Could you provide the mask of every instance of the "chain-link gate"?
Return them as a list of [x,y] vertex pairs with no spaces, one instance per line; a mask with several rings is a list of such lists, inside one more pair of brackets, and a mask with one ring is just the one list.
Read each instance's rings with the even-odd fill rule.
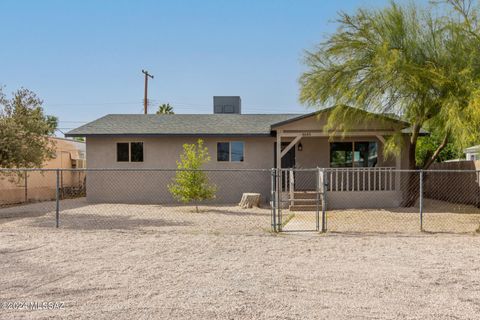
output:
[[285,232],[320,231],[326,229],[325,202],[325,175],[323,169],[272,169],[272,221],[275,232]]

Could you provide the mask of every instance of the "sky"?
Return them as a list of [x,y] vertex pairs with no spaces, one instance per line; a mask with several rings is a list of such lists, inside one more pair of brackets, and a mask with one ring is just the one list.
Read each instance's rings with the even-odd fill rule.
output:
[[64,132],[110,113],[143,113],[144,78],[141,69],[147,70],[155,76],[149,83],[150,114],[162,103],[170,103],[176,113],[212,113],[213,95],[237,95],[242,97],[242,113],[302,113],[311,111],[298,102],[299,91],[298,80],[305,67],[302,62],[305,50],[311,50],[336,29],[335,20],[341,10],[352,14],[359,7],[373,8],[388,5],[388,0],[239,0],[231,1],[211,0],[193,1],[175,0],[150,1],[144,0],[132,1],[112,0],[52,1],[0,0],[0,83],[7,95],[21,87],[30,89],[43,99],[46,114],[57,116],[60,120],[59,129]]

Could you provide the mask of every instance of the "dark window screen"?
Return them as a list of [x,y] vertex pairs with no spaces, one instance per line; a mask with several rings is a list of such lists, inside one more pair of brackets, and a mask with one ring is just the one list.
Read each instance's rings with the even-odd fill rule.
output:
[[221,142],[217,143],[217,161],[229,161],[230,145],[228,142]]
[[129,160],[129,143],[117,143],[117,161],[120,162],[128,162]]
[[131,145],[131,161],[134,162],[143,162],[144,157],[143,154],[143,143],[141,142],[132,142]]

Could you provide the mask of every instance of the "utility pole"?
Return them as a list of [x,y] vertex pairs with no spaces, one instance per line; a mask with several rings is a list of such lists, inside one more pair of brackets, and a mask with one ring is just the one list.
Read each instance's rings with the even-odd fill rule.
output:
[[146,71],[142,69],[142,72],[145,76],[145,81],[144,98],[144,114],[148,114],[148,79],[149,77],[153,79],[155,77],[147,72],[149,71]]

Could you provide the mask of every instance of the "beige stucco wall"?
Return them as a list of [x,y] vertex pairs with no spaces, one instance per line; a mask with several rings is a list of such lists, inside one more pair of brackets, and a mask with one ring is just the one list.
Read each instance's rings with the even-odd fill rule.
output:
[[[88,168],[151,169],[176,169],[176,162],[183,150],[182,145],[186,143],[195,143],[198,138],[192,137],[145,136],[141,137],[125,137],[88,137],[87,142],[87,158]],[[174,202],[166,186],[172,181],[175,172],[87,172],[87,196],[90,201],[99,202],[123,202],[170,203]],[[203,139],[212,159],[209,163],[205,165],[205,169],[271,169],[274,164],[274,137],[239,137],[235,138],[205,137]],[[231,171],[227,172],[208,172],[209,178],[217,187],[217,203],[234,203],[239,201],[243,192],[258,192],[262,194],[263,203],[267,203],[270,198],[271,177],[269,172],[260,172]],[[329,138],[309,137],[302,139],[303,151],[296,151],[296,157],[297,167],[302,168],[329,167]],[[245,145],[245,161],[240,163],[228,162],[217,162],[216,143],[224,141],[243,141]],[[144,162],[136,163],[116,162],[116,142],[135,142],[144,142]],[[375,137],[364,137],[347,137],[343,140],[337,139],[332,141],[377,141],[379,145],[379,166],[395,166],[395,159],[385,159],[382,154],[382,143]],[[298,173],[296,177],[299,186],[305,189],[312,189],[315,185],[315,175],[307,173]]]
[[[38,201],[55,199],[56,177],[56,172],[51,172],[29,171],[27,177],[27,192],[25,192],[25,178],[9,175],[0,177],[0,205],[5,204],[20,203],[26,200],[31,201]],[[78,147],[78,142],[72,142],[65,139],[52,138],[49,138],[55,146],[56,154],[54,158],[46,161],[42,167],[44,169],[72,169],[72,159],[77,159],[81,151]],[[83,183],[84,173],[78,172],[62,172],[60,176],[60,184],[64,187],[76,187]]]
[[[199,139],[194,137],[178,137],[158,136],[156,137],[88,137],[87,142],[87,158],[88,168],[155,169],[176,169],[176,162],[183,151],[183,143],[194,143]],[[89,201],[100,202],[120,202],[131,203],[135,202],[158,203],[170,203],[175,202],[167,188],[174,176],[174,172],[163,171],[147,172],[87,172],[87,197]],[[274,158],[273,151],[274,137],[252,137],[224,138],[204,137],[204,144],[208,149],[212,160],[205,165],[205,169],[269,169],[273,167]],[[260,172],[231,171],[227,172],[207,172],[211,183],[217,187],[215,203],[235,203],[239,201],[243,192],[258,192],[262,194],[262,202],[266,204],[270,197],[270,171]],[[116,142],[144,142],[144,162],[136,163],[116,162]],[[244,162],[217,162],[216,143],[227,141],[244,141]]]
[[[191,137],[176,137],[168,136],[114,137],[89,137],[87,140],[87,158],[88,168],[147,168],[176,169],[176,162],[183,151],[183,144],[190,143],[196,143],[199,138]],[[249,169],[272,168],[274,159],[273,151],[274,137],[249,137],[227,138],[203,137],[203,141],[208,150],[211,157],[211,161],[205,165],[205,169]],[[217,142],[227,142],[230,141],[245,141],[244,162],[217,162],[216,146]],[[121,162],[116,161],[116,142],[144,142],[144,161],[135,163]]]

